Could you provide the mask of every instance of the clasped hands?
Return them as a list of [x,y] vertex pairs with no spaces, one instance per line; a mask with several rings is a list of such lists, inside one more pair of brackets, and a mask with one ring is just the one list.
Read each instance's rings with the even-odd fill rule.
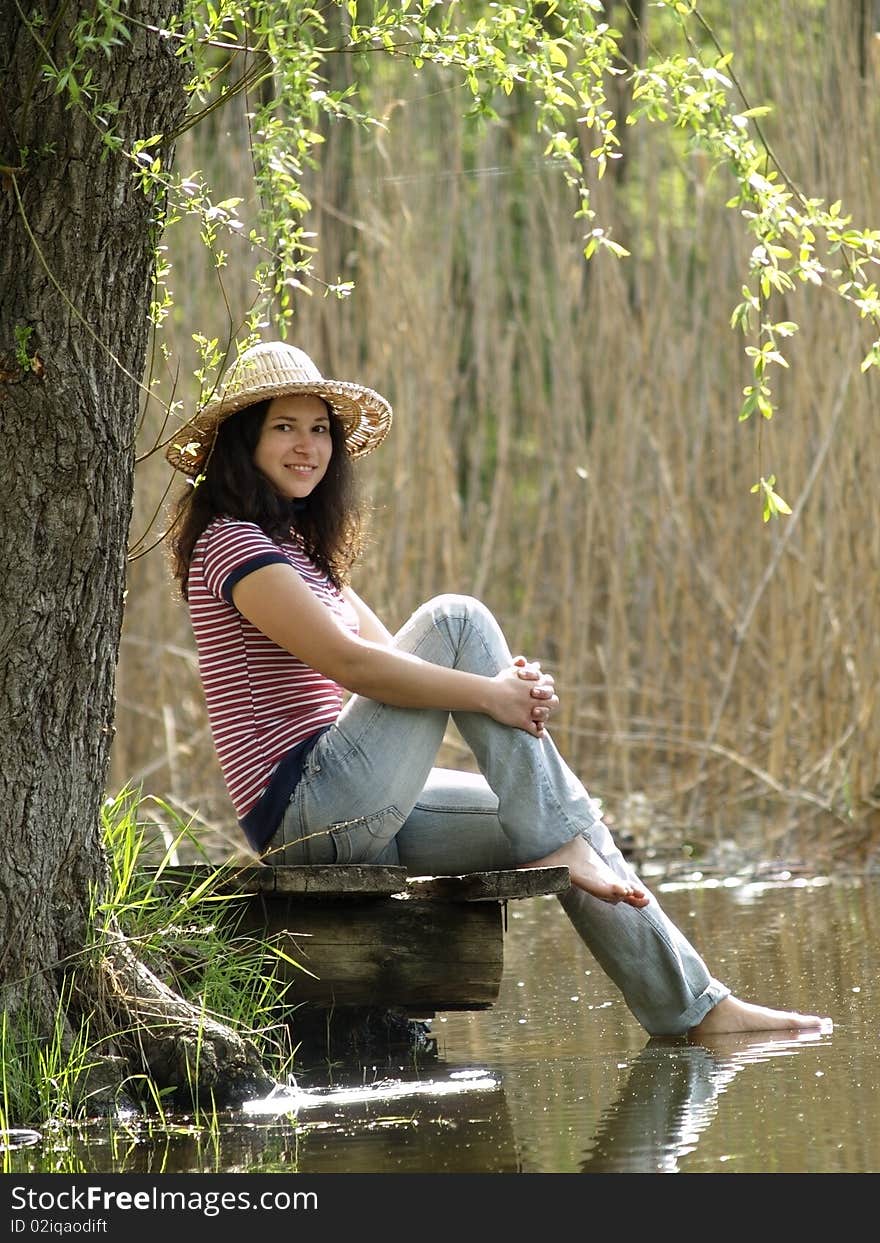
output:
[[531,719],[534,724],[536,735],[540,737],[544,734],[546,724],[551,714],[559,706],[559,699],[555,691],[554,679],[552,675],[543,672],[539,662],[526,660],[525,656],[517,655],[513,661],[518,677],[533,684],[530,691],[531,697],[537,701],[531,710]]

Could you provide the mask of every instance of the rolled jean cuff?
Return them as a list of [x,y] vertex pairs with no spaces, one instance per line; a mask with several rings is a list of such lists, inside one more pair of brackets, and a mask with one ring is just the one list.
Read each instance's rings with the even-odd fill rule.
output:
[[720,1002],[731,995],[731,989],[717,980],[713,978],[702,992],[671,1026],[664,1025],[664,1030],[652,1031],[650,1027],[645,1026],[651,1036],[677,1036],[684,1035],[703,1020],[710,1011]]

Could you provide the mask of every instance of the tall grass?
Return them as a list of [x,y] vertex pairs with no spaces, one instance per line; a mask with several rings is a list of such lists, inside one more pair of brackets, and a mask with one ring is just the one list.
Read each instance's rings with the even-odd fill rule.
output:
[[[191,881],[166,884],[164,874],[180,848],[189,841],[192,855],[202,852],[189,823],[171,807],[127,788],[105,804],[102,818],[111,874],[107,890],[92,912],[93,941],[85,953],[81,970],[94,969],[95,960],[103,951],[102,929],[111,921],[120,928],[142,961],[204,1015],[226,1022],[256,1042],[270,1074],[281,1082],[288,1078],[296,1050],[288,1020],[295,1004],[295,985],[279,978],[278,967],[284,954],[271,943],[239,932],[235,899],[220,891],[221,866]],[[24,1021],[13,1031],[5,1014],[0,1017],[0,1132],[27,1125],[73,1125],[80,1118],[138,1104],[147,1114],[162,1116],[167,1104],[164,1094],[142,1073],[124,1080],[116,1100],[108,1099],[104,1074],[95,1075],[107,1054],[119,1054],[120,1046],[98,1038],[92,1019],[84,1010],[74,970],[65,986],[53,1035],[48,1042]],[[174,831],[170,843],[157,833],[149,810],[160,805],[166,829]],[[203,1112],[199,1122],[210,1125],[210,1115]]]
[[[723,206],[732,188],[726,174],[657,126],[626,130],[624,169],[595,185],[596,207],[633,258],[585,261],[570,193],[540,159],[526,105],[512,95],[500,122],[476,134],[461,122],[463,95],[448,78],[385,69],[360,83],[387,128],[361,135],[329,133],[322,167],[310,186],[324,277],[356,280],[351,300],[301,299],[294,336],[330,375],[359,379],[387,393],[396,408],[392,435],[361,471],[374,500],[373,541],[355,583],[394,627],[426,596],[448,590],[477,593],[497,612],[515,648],[540,658],[555,673],[563,702],[554,731],[566,756],[621,823],[636,800],[648,808],[640,831],[649,846],[711,848],[731,837],[757,851],[823,864],[871,864],[880,822],[880,710],[877,695],[880,528],[875,520],[880,464],[876,432],[877,378],[857,369],[868,342],[857,320],[830,296],[793,294],[779,312],[801,324],[777,391],[781,410],[771,424],[739,426],[736,411],[750,370],[728,320],[746,274],[751,241],[738,217]],[[766,129],[786,170],[808,194],[842,199],[858,223],[875,223],[879,199],[877,73],[856,42],[846,6],[771,0],[760,9],[738,0],[701,6],[736,50],[736,68],[753,101],[775,105]],[[185,613],[173,599],[160,554],[133,563],[122,657],[114,775],[120,785],[131,774],[199,816],[201,839],[213,851],[243,850],[211,747]],[[178,309],[172,342],[186,363],[191,330],[223,334],[216,280],[198,261],[198,240],[184,229],[171,238]],[[231,115],[177,158],[213,175],[220,196],[248,192],[243,120]],[[795,514],[765,527],[749,485],[772,470]],[[168,482],[168,470],[153,458],[142,467],[134,532],[145,527]],[[230,303],[240,314],[249,298],[242,260],[223,276]],[[470,763],[450,737],[452,762]]]
[[[163,800],[144,798],[138,790],[126,789],[105,805],[105,837],[111,862],[111,883],[105,900],[96,913],[97,943],[100,949],[100,925],[111,915],[122,927],[140,957],[166,983],[205,1014],[228,1023],[261,1043],[282,1075],[292,1054],[286,1025],[279,1018],[286,1003],[294,1004],[295,986],[281,979],[278,969],[283,955],[270,939],[244,934],[239,928],[241,903],[221,885],[227,870],[221,862],[206,875],[181,880],[178,875],[169,886],[166,871],[186,843],[191,847],[187,854],[209,860],[189,821]],[[173,826],[171,841],[156,836],[145,809],[151,805],[162,809],[165,821]]]

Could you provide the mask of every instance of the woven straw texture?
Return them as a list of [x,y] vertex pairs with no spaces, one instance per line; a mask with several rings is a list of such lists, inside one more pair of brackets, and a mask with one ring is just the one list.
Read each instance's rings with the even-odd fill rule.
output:
[[295,347],[280,343],[261,343],[244,352],[231,367],[221,391],[176,435],[166,449],[166,457],[173,467],[190,476],[196,476],[203,470],[220,424],[233,413],[255,403],[290,394],[316,395],[324,399],[343,424],[346,432],[346,445],[351,458],[361,457],[375,449],[385,437],[392,421],[392,408],[386,399],[373,390],[352,382],[325,379],[308,355]]

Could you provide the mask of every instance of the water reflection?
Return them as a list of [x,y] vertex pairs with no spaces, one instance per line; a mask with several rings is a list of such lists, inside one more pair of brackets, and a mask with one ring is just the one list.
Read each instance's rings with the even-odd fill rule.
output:
[[13,1129],[0,1130],[0,1152],[9,1151],[19,1148],[30,1147],[39,1144],[43,1137],[41,1133],[30,1129],[19,1128]]
[[438,1015],[432,1026],[439,1054],[433,1059],[390,1055],[375,1063],[316,1064],[297,1067],[298,1095],[269,1108],[205,1119],[133,1120],[126,1124],[44,1128],[40,1143],[6,1144],[5,1172],[265,1173],[376,1172],[873,1172],[880,1168],[880,1000],[873,984],[880,927],[880,878],[785,887],[767,884],[712,887],[690,879],[664,892],[664,904],[722,977],[748,999],[832,1015],[835,1033],[648,1043],[615,990],[571,931],[555,899],[536,899],[511,909],[501,996],[491,1012]]
[[282,1124],[262,1118],[259,1105],[249,1132],[238,1125],[224,1139],[225,1158],[250,1171],[313,1174],[329,1172],[389,1173],[468,1173],[472,1172],[503,1173],[520,1172],[515,1135],[503,1083],[479,1070],[449,1074],[449,1068],[435,1067],[430,1079],[401,1081],[315,1093],[304,1111]]
[[[532,1139],[515,1123],[503,1080],[480,1068],[452,1070],[439,1064],[430,1077],[387,1079],[320,1090],[285,1089],[246,1105],[240,1114],[223,1116],[213,1128],[182,1119],[159,1128],[147,1124],[86,1129],[62,1149],[55,1147],[57,1172],[229,1173],[422,1172],[518,1173],[534,1167],[522,1158]],[[615,1097],[601,1113],[592,1131],[581,1128],[581,1157],[571,1168],[584,1173],[676,1173],[694,1166],[702,1141],[711,1137],[705,1168],[737,1168],[737,1148],[758,1115],[736,1110],[721,1124],[719,1102],[738,1076],[778,1059],[795,1058],[810,1048],[831,1043],[822,1033],[757,1037],[720,1037],[699,1043],[651,1040],[627,1063]],[[544,1106],[556,1123],[577,1111],[572,1097],[547,1100]],[[48,1151],[41,1158],[19,1153],[18,1172],[49,1170]],[[561,1168],[545,1153],[542,1168]]]
[[448,1080],[429,1079],[424,1081],[411,1082],[390,1080],[377,1082],[370,1085],[317,1091],[302,1090],[297,1086],[278,1086],[267,1097],[249,1101],[242,1106],[244,1116],[298,1116],[307,1112],[361,1104],[386,1106],[391,1101],[412,1100],[421,1096],[439,1100],[473,1091],[482,1092],[497,1089],[500,1085],[492,1077],[478,1070],[453,1072]]
[[633,1062],[622,1092],[604,1114],[590,1150],[581,1167],[583,1172],[680,1172],[682,1158],[696,1150],[700,1137],[716,1117],[720,1097],[743,1068],[777,1057],[794,1056],[804,1045],[820,1043],[824,1038],[821,1033],[803,1033],[795,1036],[725,1037],[711,1043],[693,1044],[651,1040]]

